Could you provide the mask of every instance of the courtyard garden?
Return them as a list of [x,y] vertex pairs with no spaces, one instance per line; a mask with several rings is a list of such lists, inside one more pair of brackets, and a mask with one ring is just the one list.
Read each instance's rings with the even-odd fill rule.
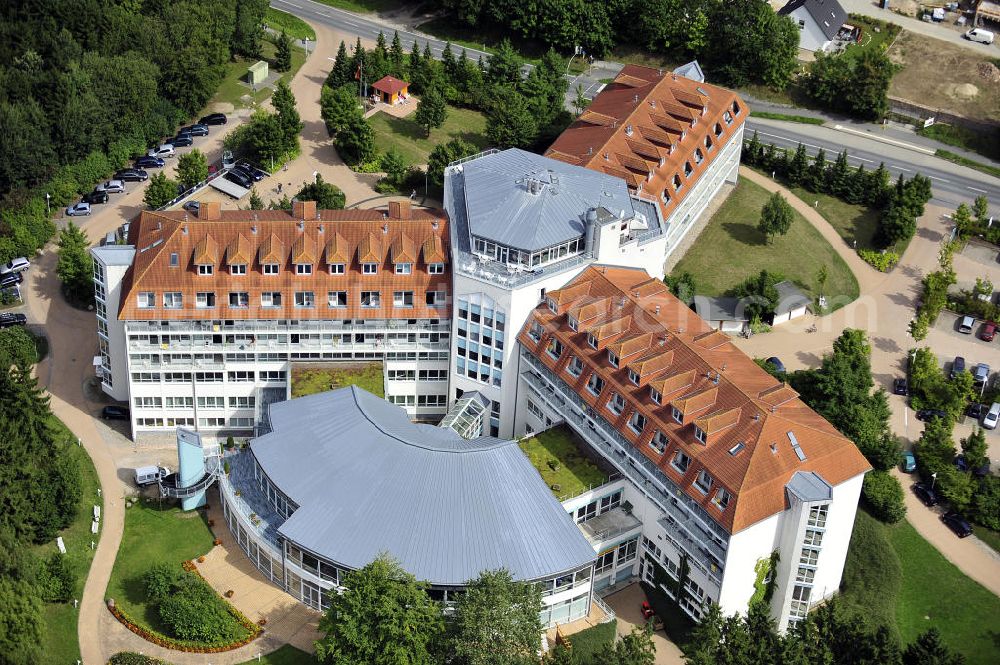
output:
[[853,273],[837,252],[821,234],[797,212],[793,211],[792,223],[787,233],[775,236],[771,242],[757,227],[762,208],[770,196],[763,188],[742,178],[739,183],[674,269],[673,274],[690,273],[694,278],[699,294],[717,296],[730,294],[746,279],[767,270],[795,283],[807,293],[815,297],[819,295],[815,277],[821,266],[826,266],[827,278],[823,291],[830,304],[836,308],[853,301],[859,294],[859,286]]
[[433,129],[429,138],[423,127],[419,126],[413,118],[414,114],[401,118],[381,112],[374,114],[369,120],[376,137],[376,144],[381,152],[386,152],[394,146],[407,163],[413,165],[426,164],[431,151],[438,145],[454,139],[461,139],[481,149],[485,149],[488,144],[485,134],[486,118],[482,113],[473,110],[448,106],[445,123],[439,128]]
[[379,397],[385,397],[383,367],[381,363],[347,363],[335,364],[307,364],[293,365],[291,373],[291,396],[295,398],[344,387],[351,385],[355,385]]
[[591,487],[600,485],[607,481],[608,475],[590,458],[582,453],[582,444],[568,427],[563,426],[550,429],[527,438],[520,442],[520,447],[557,498],[563,499],[579,495]]

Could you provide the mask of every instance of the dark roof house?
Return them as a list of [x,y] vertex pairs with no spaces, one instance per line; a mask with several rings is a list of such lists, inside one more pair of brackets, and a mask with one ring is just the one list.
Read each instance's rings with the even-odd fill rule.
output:
[[822,51],[827,50],[848,18],[847,13],[837,0],[791,0],[778,11],[779,15],[789,16],[796,24],[800,31],[800,48],[809,51]]

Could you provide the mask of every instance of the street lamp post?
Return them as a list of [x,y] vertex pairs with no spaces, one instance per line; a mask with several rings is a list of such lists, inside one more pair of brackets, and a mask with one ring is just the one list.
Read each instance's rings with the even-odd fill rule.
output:
[[45,196],[46,202],[47,216],[51,215],[50,206],[50,200],[51,196],[50,193],[46,193]]
[[932,479],[932,483],[931,487],[932,491],[934,488],[937,476],[937,472],[935,472],[931,474]]

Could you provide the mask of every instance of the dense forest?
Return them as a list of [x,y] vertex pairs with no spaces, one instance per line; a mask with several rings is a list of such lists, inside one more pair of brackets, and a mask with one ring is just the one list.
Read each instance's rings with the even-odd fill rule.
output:
[[0,181],[3,223],[0,227],[0,261],[31,252],[50,238],[54,230],[46,214],[45,193],[50,193],[52,205],[61,205],[90,189],[94,183],[162,137],[172,134],[178,124],[198,114],[221,82],[226,61],[237,55],[258,57],[267,0],[7,0],[0,11]]

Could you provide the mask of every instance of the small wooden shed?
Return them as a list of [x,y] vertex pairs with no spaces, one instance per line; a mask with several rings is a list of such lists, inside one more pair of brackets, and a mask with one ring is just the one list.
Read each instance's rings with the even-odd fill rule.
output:
[[393,105],[402,101],[408,97],[408,89],[409,83],[388,75],[375,82],[372,86],[379,94],[383,103]]

